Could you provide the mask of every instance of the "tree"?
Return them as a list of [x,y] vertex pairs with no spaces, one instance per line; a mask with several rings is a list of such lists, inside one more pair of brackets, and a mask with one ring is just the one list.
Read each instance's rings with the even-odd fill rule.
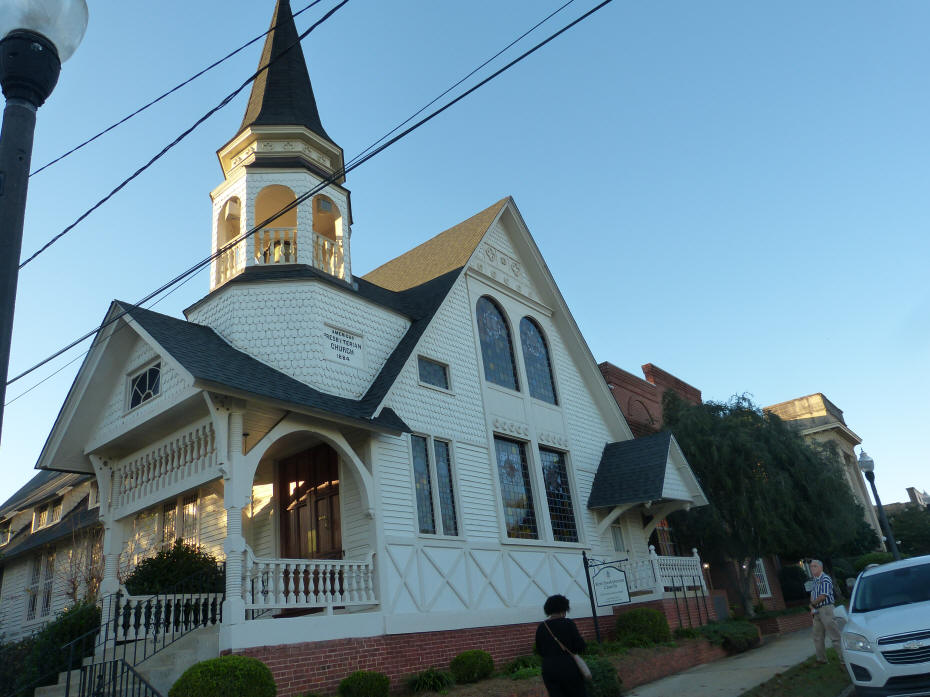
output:
[[930,512],[927,508],[912,504],[891,516],[889,521],[902,553],[912,556],[930,554]]
[[735,560],[739,592],[747,615],[754,615],[750,588],[756,560],[773,553],[792,558],[815,556],[826,558],[870,544],[865,520],[848,487],[836,458],[827,448],[810,445],[776,416],[762,411],[746,396],[735,396],[727,403],[709,402],[693,406],[669,390],[663,397],[664,426],[675,435],[711,504],[707,506],[671,515],[671,522],[683,543],[700,548],[705,556],[715,561]]

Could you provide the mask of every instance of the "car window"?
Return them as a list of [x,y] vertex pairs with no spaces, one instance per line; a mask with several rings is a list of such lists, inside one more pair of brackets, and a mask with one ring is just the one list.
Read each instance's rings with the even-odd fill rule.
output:
[[859,580],[851,606],[851,612],[856,613],[869,612],[885,608],[921,602],[930,601],[930,564],[904,567],[870,575]]

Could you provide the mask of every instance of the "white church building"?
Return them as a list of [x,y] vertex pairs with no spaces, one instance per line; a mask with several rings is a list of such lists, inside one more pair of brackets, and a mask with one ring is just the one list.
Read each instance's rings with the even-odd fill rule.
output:
[[[632,601],[660,604],[688,589],[674,578],[702,578],[698,556],[657,557],[647,543],[654,526],[673,510],[707,504],[702,491],[672,435],[634,439],[514,201],[507,197],[364,275],[356,275],[351,256],[351,200],[342,175],[343,153],[322,125],[287,0],[278,0],[260,63],[272,65],[255,81],[240,131],[218,151],[224,179],[214,191],[210,291],[179,318],[113,301],[38,460],[38,477],[0,508],[0,632],[8,638],[33,631],[68,603],[66,568],[83,530],[102,525],[102,549],[85,557],[101,559],[100,598],[115,595],[134,564],[179,538],[202,547],[227,565],[221,619],[202,631],[201,652],[255,655],[270,664],[282,696],[330,688],[352,670],[371,667],[398,677],[447,662],[465,648],[485,648],[499,660],[530,652],[546,596],[565,593],[585,634],[591,634],[591,612],[581,552],[600,560],[622,560]],[[598,607],[608,626],[613,607]]]

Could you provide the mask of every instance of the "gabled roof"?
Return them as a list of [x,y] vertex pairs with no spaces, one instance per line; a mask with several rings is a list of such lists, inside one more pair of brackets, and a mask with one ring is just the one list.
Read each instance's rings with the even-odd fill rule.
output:
[[451,271],[465,266],[483,237],[494,222],[507,202],[512,199],[507,197],[425,242],[368,273],[363,278],[371,283],[393,291],[402,291],[415,287]]
[[267,70],[262,71],[254,81],[246,111],[239,132],[256,125],[290,125],[303,126],[329,141],[334,142],[323,129],[303,53],[288,0],[278,0],[260,59],[259,68],[272,63]]
[[62,516],[61,520],[49,526],[33,532],[30,525],[14,535],[8,544],[1,548],[3,561],[5,561],[61,539],[72,535],[77,531],[90,527],[99,522],[99,507],[88,508],[88,498],[86,495],[75,507]]
[[5,501],[0,507],[0,519],[5,518],[10,512],[28,508],[55,496],[62,488],[75,485],[89,478],[90,475],[44,470],[39,472],[28,482]]
[[[670,458],[678,456],[685,471],[681,483],[690,490],[690,502],[699,505],[705,504],[706,500],[671,432],[661,432],[648,436],[619,442],[609,443],[605,446],[599,466],[595,476],[588,502],[588,508],[606,508],[629,503],[659,501],[664,499],[675,500],[685,500],[670,494],[667,480]],[[672,475],[676,480],[682,473],[680,469],[678,475]]]
[[123,302],[116,303],[166,352],[194,377],[195,383],[205,388],[228,389],[238,394],[251,395],[363,422],[392,431],[404,432],[410,430],[392,410],[385,410],[376,418],[371,418],[371,411],[360,401],[326,394],[307,385],[231,346],[209,327],[165,315]]

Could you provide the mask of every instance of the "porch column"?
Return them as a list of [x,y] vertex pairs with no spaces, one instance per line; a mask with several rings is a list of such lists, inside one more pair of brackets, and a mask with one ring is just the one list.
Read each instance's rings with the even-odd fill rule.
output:
[[116,608],[114,596],[120,589],[119,562],[125,540],[124,529],[125,525],[122,521],[115,519],[114,504],[121,487],[121,472],[112,468],[107,462],[96,456],[90,455],[97,479],[100,511],[100,519],[104,532],[102,545],[103,561],[103,570],[99,592],[101,600],[101,629],[106,636],[106,629],[112,625]]
[[655,580],[655,585],[654,592],[660,597],[664,596],[665,588],[658,556],[653,545],[649,545],[649,557],[653,569]]
[[242,532],[242,509],[247,498],[243,493],[243,486],[241,472],[237,478],[236,473],[243,459],[242,450],[243,416],[241,410],[233,410],[229,412],[228,449],[228,460],[224,475],[224,503],[227,531],[223,547],[226,558],[226,596],[223,608],[223,623],[227,625],[239,624],[245,622],[245,604],[242,594],[242,576],[245,542]]

